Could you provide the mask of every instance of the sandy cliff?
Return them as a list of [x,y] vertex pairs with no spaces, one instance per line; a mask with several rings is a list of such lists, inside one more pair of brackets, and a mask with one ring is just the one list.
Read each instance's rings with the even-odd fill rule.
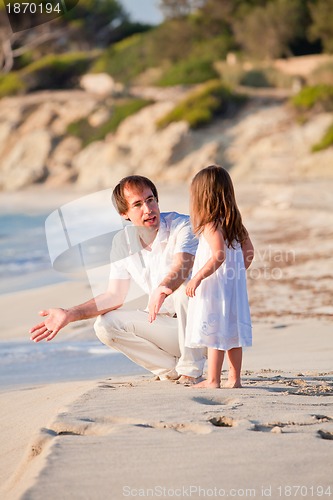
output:
[[[80,139],[67,135],[67,124],[85,117],[91,122],[108,117],[107,104],[102,98],[85,91],[47,92],[20,97],[4,98],[0,102],[0,189],[12,191],[42,182],[51,187],[60,186],[74,182],[80,190],[88,191],[109,187],[124,175],[139,172],[156,180],[171,181],[187,180],[199,169],[212,162],[217,162],[233,168],[234,175],[254,179],[279,180],[283,175],[287,178],[302,177],[332,177],[333,148],[313,155],[311,148],[322,136],[332,120],[332,115],[328,113],[319,114],[304,124],[297,123],[288,102],[288,96],[279,91],[265,90],[253,92],[244,108],[233,118],[221,119],[200,130],[192,131],[185,122],[174,123],[162,130],[156,129],[156,121],[167,112],[185,92],[177,89],[173,92],[168,89],[151,89],[149,96],[155,98],[155,103],[124,120],[115,134],[111,134],[102,141],[95,141],[84,148]],[[136,94],[147,95],[147,89],[135,89]]]

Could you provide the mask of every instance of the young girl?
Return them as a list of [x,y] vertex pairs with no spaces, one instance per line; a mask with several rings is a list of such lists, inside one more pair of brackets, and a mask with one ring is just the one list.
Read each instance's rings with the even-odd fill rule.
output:
[[190,347],[208,347],[208,376],[206,380],[195,385],[195,387],[219,388],[224,354],[226,350],[230,367],[226,387],[235,388],[241,386],[242,347],[252,345],[252,328],[247,294],[245,269],[249,267],[254,255],[253,247],[247,231],[243,225],[241,215],[237,206],[232,182],[229,174],[223,167],[213,165],[199,171],[194,178],[191,185],[191,218],[194,231],[199,238],[199,242],[192,273],[192,279],[187,283],[186,294],[190,296],[186,332],[186,345]]

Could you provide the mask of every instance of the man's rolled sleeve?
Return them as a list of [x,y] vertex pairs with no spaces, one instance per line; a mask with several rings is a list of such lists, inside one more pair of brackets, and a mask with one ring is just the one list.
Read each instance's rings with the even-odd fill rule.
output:
[[176,240],[174,251],[174,253],[187,253],[195,255],[197,248],[198,244],[198,240],[195,236],[192,231],[190,222],[188,220],[179,230]]

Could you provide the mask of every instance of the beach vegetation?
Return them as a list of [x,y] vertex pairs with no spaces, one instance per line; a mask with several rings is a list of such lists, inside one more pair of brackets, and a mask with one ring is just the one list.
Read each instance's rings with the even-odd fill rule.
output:
[[333,122],[328,128],[320,141],[312,147],[312,152],[317,152],[328,148],[333,146]]
[[241,78],[239,83],[242,85],[252,87],[271,87],[272,85],[269,81],[264,71],[258,69],[255,69],[244,72]]
[[225,61],[219,61],[214,64],[215,69],[216,69],[221,80],[227,85],[234,87],[239,85],[253,87],[291,88],[293,83],[293,76],[285,73],[274,67],[273,64],[265,63],[250,63],[236,60],[232,65]]
[[203,58],[204,59],[190,58],[180,62],[170,67],[156,83],[161,86],[169,86],[181,84],[187,85],[205,82],[208,80],[214,79],[218,77],[216,70],[214,69],[212,60]]
[[108,134],[115,132],[120,124],[128,117],[136,113],[146,106],[152,104],[152,101],[143,99],[138,99],[132,99],[122,100],[121,102],[115,103],[111,110],[111,115],[109,119],[97,127],[92,126],[89,122],[87,118],[80,119],[69,124],[67,128],[67,133],[81,139],[84,147],[91,143],[91,142],[103,140]]
[[4,75],[0,75],[0,98],[7,96],[11,96],[24,93],[25,91],[25,84],[22,79],[17,72],[13,72]]
[[272,66],[263,67],[259,65],[259,66],[247,71],[244,71],[239,81],[240,85],[251,87],[255,87],[260,88],[260,87],[285,88],[291,88],[292,86],[293,80],[292,76],[286,74],[280,71]]
[[235,93],[228,87],[219,80],[212,80],[202,85],[193,91],[184,99],[180,102],[168,113],[157,122],[158,128],[163,128],[171,123],[184,120],[189,124],[190,128],[195,129],[202,127],[212,122],[215,118],[220,117],[228,113],[236,111],[245,98]]
[[114,79],[123,83],[127,84],[146,69],[158,64],[154,55],[153,45],[149,36],[145,38],[143,34],[135,34],[115,44],[104,50],[100,56],[96,58],[90,69],[91,73],[99,73],[104,72],[111,75]]
[[20,73],[23,79],[26,83],[29,90],[34,90],[67,88],[71,88],[77,86],[80,76],[86,73],[96,56],[93,52],[74,52],[63,54],[51,54],[36,61],[22,69]]
[[326,112],[333,111],[333,85],[323,84],[312,86],[307,86],[303,88],[300,92],[291,98],[291,102],[295,109],[300,112],[313,111],[317,112],[328,111]]

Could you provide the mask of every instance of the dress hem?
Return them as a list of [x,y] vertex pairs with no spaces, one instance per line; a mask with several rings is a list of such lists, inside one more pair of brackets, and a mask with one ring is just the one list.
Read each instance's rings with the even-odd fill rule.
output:
[[187,344],[184,346],[191,348],[211,348],[219,350],[227,351],[235,348],[239,348],[252,347],[252,343],[244,343],[240,345],[239,344],[226,347],[222,347],[221,345],[217,346],[213,345],[209,345],[201,343],[196,343],[198,344],[193,344],[189,345]]

